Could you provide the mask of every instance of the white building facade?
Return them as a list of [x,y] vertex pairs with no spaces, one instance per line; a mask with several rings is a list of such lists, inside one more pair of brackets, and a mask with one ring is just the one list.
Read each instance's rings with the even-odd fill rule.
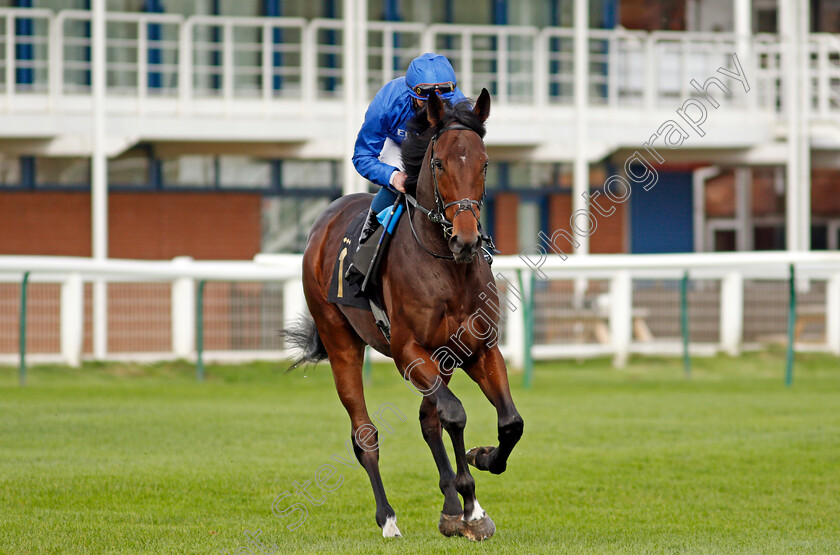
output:
[[[104,101],[95,101],[93,12],[90,1],[6,0],[0,12],[0,191],[88,190],[93,179],[90,160],[95,148],[94,111],[100,103],[104,116],[102,150],[108,159],[107,183],[110,191],[249,191],[263,195],[261,251],[300,252],[311,220],[337,195],[368,189],[350,165],[351,147],[369,99],[384,82],[402,74],[411,59],[426,50],[447,54],[468,97],[488,87],[494,100],[486,141],[492,162],[488,183],[492,200],[484,216],[508,253],[525,248],[542,231],[549,234],[575,210],[592,210],[583,197],[600,190],[612,175],[627,177],[626,161],[639,150],[659,176],[657,186],[627,203],[610,248],[591,238],[593,252],[664,252],[725,250],[839,248],[840,208],[820,200],[812,211],[812,168],[830,183],[840,163],[840,39],[832,33],[814,32],[813,2],[786,0],[692,0],[665,2],[651,23],[640,2],[608,0],[482,0],[432,3],[391,0],[251,1],[107,0],[105,18]],[[816,2],[823,24],[836,13],[833,1]],[[589,250],[589,238],[582,238],[580,252]],[[819,194],[831,196],[831,183]]]

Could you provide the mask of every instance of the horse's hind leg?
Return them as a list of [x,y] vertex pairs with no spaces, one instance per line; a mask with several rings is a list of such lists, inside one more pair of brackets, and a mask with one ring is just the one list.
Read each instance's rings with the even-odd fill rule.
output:
[[435,405],[428,397],[424,397],[420,407],[420,420],[421,432],[431,451],[440,476],[439,486],[444,496],[444,503],[439,524],[439,531],[446,536],[460,535],[461,531],[463,510],[455,486],[456,475],[451,466],[442,438],[442,426]]
[[364,398],[362,369],[364,353],[364,344],[335,305],[324,305],[318,315],[313,314],[330,361],[337,391],[341,401],[348,413],[352,424],[351,440],[356,457],[369,476],[376,503],[376,523],[383,531],[383,537],[400,537],[401,533],[397,527],[395,512],[388,502],[382,482],[379,467],[378,431],[369,417]]
[[508,458],[523,432],[524,423],[513,402],[509,387],[505,362],[497,346],[481,355],[473,364],[464,367],[465,372],[477,383],[485,395],[496,408],[498,417],[498,447],[480,447],[471,449],[467,455],[470,464],[481,470],[489,471],[494,474],[499,474],[505,471]]

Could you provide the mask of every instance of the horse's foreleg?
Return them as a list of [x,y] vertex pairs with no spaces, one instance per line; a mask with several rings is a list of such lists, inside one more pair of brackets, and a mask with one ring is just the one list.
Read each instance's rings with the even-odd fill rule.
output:
[[420,394],[428,398],[435,408],[441,424],[451,438],[456,462],[455,488],[463,500],[464,513],[460,533],[473,540],[481,540],[491,537],[495,531],[495,526],[476,500],[474,480],[469,471],[464,443],[464,430],[466,423],[466,413],[462,404],[448,387],[439,374],[437,365],[426,351],[415,344],[406,348],[399,358],[398,365],[406,379],[411,382]]
[[420,407],[420,420],[421,432],[431,451],[440,477],[439,486],[444,496],[444,502],[439,525],[439,529],[442,534],[449,536],[460,534],[463,511],[455,485],[456,475],[451,466],[442,438],[442,426],[433,402],[428,397],[424,397]]
[[471,449],[467,455],[470,464],[481,470],[486,470],[497,475],[504,472],[510,454],[523,433],[524,423],[513,402],[508,383],[506,365],[497,346],[477,358],[475,362],[463,368],[466,372],[479,386],[485,395],[496,408],[498,417],[498,433],[499,445],[495,447],[480,447]]

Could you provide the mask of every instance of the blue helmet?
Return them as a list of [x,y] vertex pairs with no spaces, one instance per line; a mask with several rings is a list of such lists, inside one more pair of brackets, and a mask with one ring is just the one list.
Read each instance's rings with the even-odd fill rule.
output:
[[449,61],[445,56],[432,53],[426,53],[412,60],[407,70],[405,80],[411,96],[417,99],[426,100],[432,91],[437,92],[441,98],[449,99],[453,96],[456,86],[456,79],[455,72]]

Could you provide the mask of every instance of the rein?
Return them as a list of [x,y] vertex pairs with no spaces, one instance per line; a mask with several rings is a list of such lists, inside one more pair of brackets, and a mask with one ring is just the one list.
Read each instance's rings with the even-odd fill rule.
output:
[[[445,127],[435,134],[431,142],[430,168],[433,179],[435,204],[434,209],[430,210],[422,206],[414,196],[404,193],[406,204],[406,211],[409,212],[409,204],[414,208],[427,216],[430,221],[441,226],[445,238],[451,237],[453,223],[446,218],[445,210],[453,205],[458,207],[453,219],[463,212],[470,212],[476,220],[479,237],[492,251],[496,250],[492,239],[483,229],[474,208],[482,209],[486,194],[486,176],[487,166],[484,167],[485,185],[481,198],[477,201],[472,199],[466,198],[444,204],[440,194],[436,172],[436,162],[434,151],[436,142],[443,133],[453,130],[459,130],[476,131],[459,123],[455,123]],[[417,234],[413,224],[411,214],[409,213],[409,224],[415,240],[422,249],[435,258],[447,260],[454,260],[454,255],[441,255],[434,252],[425,246]]]

